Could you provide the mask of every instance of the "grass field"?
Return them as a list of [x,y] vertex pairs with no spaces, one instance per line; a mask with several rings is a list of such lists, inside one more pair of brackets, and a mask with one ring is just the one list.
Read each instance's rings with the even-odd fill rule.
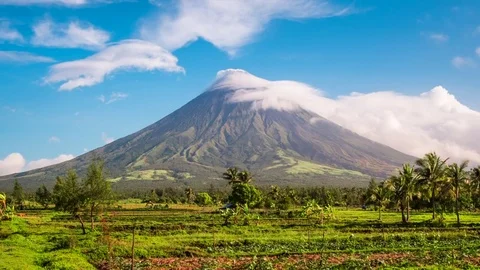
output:
[[301,218],[295,210],[281,212],[260,210],[253,212],[247,220],[242,217],[232,218],[230,225],[224,227],[224,219],[216,209],[187,205],[172,205],[156,210],[146,209],[144,204],[134,201],[125,201],[106,213],[96,221],[94,230],[82,236],[79,222],[67,215],[49,210],[41,210],[20,212],[13,220],[0,222],[0,269],[131,269],[132,236],[135,229],[135,269],[372,269],[412,268],[451,269],[475,269],[480,267],[480,213],[462,213],[462,227],[455,227],[455,215],[446,215],[443,223],[430,223],[430,213],[412,212],[412,223],[405,225],[400,224],[400,214],[395,212],[383,213],[383,222],[378,221],[378,211],[336,209],[333,218],[320,225],[316,220]]

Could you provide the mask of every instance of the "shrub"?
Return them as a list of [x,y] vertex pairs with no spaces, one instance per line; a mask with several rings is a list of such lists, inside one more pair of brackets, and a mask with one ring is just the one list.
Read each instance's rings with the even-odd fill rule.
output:
[[197,194],[195,199],[195,203],[200,206],[206,206],[214,204],[212,199],[208,193],[202,192]]

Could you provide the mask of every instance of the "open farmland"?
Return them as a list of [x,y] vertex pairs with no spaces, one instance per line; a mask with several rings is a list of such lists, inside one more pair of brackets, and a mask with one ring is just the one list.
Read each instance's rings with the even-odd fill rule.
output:
[[158,205],[155,211],[131,200],[117,205],[97,218],[93,231],[83,235],[78,221],[69,216],[48,210],[22,211],[13,220],[0,222],[0,247],[3,269],[131,269],[133,231],[135,230],[134,269],[318,269],[322,267],[333,269],[376,269],[392,267],[435,268],[472,269],[480,266],[480,215],[476,213],[462,213],[462,225],[457,228],[454,214],[445,214],[443,223],[431,223],[429,213],[413,212],[410,224],[401,224],[399,212],[383,212],[383,222],[378,221],[378,213],[374,211],[338,208],[320,224],[318,219],[308,219],[300,216],[300,209],[285,211],[254,210],[247,215],[231,216],[225,226],[225,217],[216,208],[187,205]]

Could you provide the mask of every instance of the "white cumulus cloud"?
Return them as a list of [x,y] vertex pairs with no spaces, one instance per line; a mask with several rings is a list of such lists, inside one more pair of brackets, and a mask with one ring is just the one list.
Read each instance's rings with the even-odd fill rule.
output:
[[141,37],[156,43],[169,50],[174,50],[182,47],[189,43],[201,38],[232,55],[241,47],[253,41],[255,37],[265,29],[269,22],[276,19],[294,19],[321,18],[344,15],[351,11],[347,8],[338,8],[326,0],[250,0],[234,1],[200,0],[196,1],[188,0],[179,0],[173,9],[162,9],[158,15],[152,19],[145,21],[140,30]]
[[52,66],[48,75],[44,80],[47,83],[54,83],[63,82],[59,89],[62,91],[70,91],[76,88],[91,86],[103,82],[106,76],[116,71],[134,69],[132,70],[146,71],[161,70],[169,72],[184,72],[183,68],[177,65],[178,59],[169,52],[157,45],[149,42],[138,40],[125,40],[114,44],[95,54],[84,59],[60,63]]
[[25,64],[32,63],[51,63],[56,61],[52,58],[38,55],[27,52],[15,51],[0,51],[0,62],[9,62]]
[[407,154],[419,157],[430,151],[435,151],[443,156],[458,160],[468,159],[475,163],[480,164],[480,146],[477,141],[480,133],[480,112],[475,111],[462,104],[450,93],[444,88],[439,86],[419,95],[405,95],[391,91],[375,92],[366,94],[356,93],[331,99],[323,96],[321,92],[308,85],[293,81],[270,81],[261,79],[241,70],[227,70],[219,72],[217,79],[210,89],[212,91],[222,89],[230,91],[229,102],[252,102],[252,109],[273,109],[291,111],[302,109],[311,111],[367,138],[382,143]]
[[23,42],[24,40],[23,35],[17,30],[11,27],[11,23],[7,20],[1,20],[0,18],[0,41],[17,42]]
[[41,159],[34,161],[29,162],[25,167],[24,170],[27,171],[45,167],[61,163],[75,158],[75,156],[73,155],[66,154],[62,154],[57,157],[52,159]]
[[31,43],[38,46],[69,48],[80,48],[97,50],[105,47],[110,38],[110,33],[95,27],[89,23],[77,21],[73,21],[65,24],[54,23],[51,19],[46,18],[33,26],[34,37],[33,35]]
[[75,156],[67,154],[62,154],[57,157],[50,159],[46,159],[46,158],[28,162],[20,153],[12,153],[2,160],[0,158],[0,176],[12,174],[21,172],[40,168],[53,165],[67,161],[73,159]]
[[14,174],[12,173],[20,172],[24,167],[26,163],[26,161],[22,155],[18,153],[12,153],[2,160],[1,158],[0,161],[0,176],[5,175]]

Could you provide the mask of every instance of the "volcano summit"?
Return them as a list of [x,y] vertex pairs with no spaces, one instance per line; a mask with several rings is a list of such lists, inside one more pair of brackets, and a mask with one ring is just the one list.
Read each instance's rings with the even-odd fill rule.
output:
[[69,161],[49,167],[0,178],[0,187],[15,178],[28,186],[35,187],[45,183],[50,186],[58,175],[63,174],[69,168],[76,168],[81,174],[94,156],[104,158],[113,181],[120,185],[148,186],[152,181],[159,180],[165,185],[206,186],[220,182],[219,175],[225,168],[235,166],[252,170],[258,184],[299,185],[363,185],[371,177],[385,177],[403,163],[415,159],[391,148],[360,136],[306,109],[302,104],[309,101],[309,96],[319,94],[316,90],[306,84],[290,81],[269,81],[255,76],[245,71],[231,69],[218,72],[216,80],[206,91],[179,109],[155,123],[137,132]]

